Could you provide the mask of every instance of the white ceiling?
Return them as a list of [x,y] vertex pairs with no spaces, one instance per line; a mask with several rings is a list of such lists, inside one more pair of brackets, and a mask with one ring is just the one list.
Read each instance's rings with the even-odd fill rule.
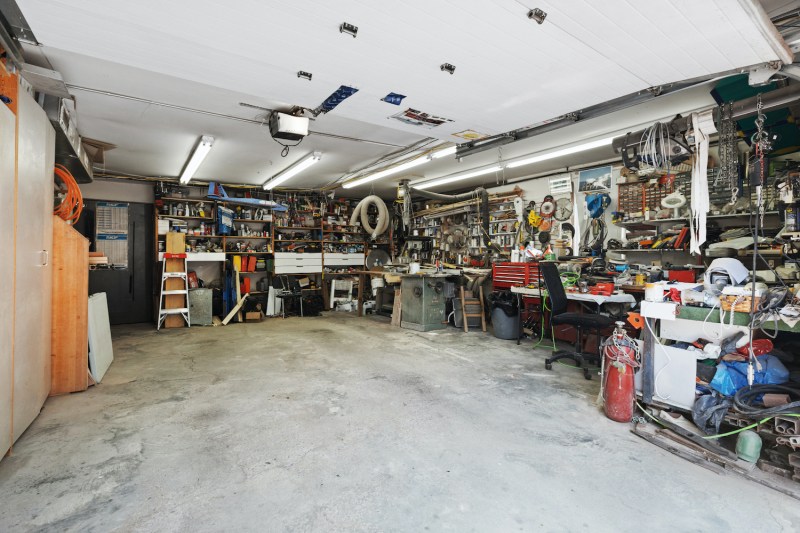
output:
[[[118,145],[106,158],[108,170],[141,175],[177,176],[199,134],[215,135],[217,144],[196,175],[199,180],[219,179],[236,183],[259,184],[311,151],[323,151],[323,161],[289,183],[299,187],[321,187],[396,149],[432,136],[440,141],[459,142],[452,134],[469,129],[491,135],[536,123],[653,86],[778,59],[784,51],[753,12],[750,0],[667,0],[655,2],[568,0],[450,0],[383,3],[364,0],[270,2],[243,0],[221,3],[210,0],[111,2],[107,0],[17,0],[51,65],[71,84],[251,119],[259,112],[239,106],[242,101],[273,108],[315,107],[341,84],[357,87],[359,92],[312,123],[310,129],[385,143],[377,145],[311,135],[284,160],[278,147],[258,125],[156,106],[75,89],[80,134]],[[534,140],[507,145],[500,154],[504,158],[558,146],[688,110],[702,100],[711,103],[706,91],[672,98],[667,106],[656,102],[637,111],[577,125]],[[439,161],[413,169],[418,176],[437,177],[498,160],[497,150],[457,161]],[[431,130],[387,118],[407,106],[454,120]],[[408,95],[400,108],[380,101],[390,90]],[[357,39],[338,32],[339,24],[346,21],[359,27]],[[525,16],[535,6],[548,13],[541,26]],[[375,191],[387,192],[397,180],[395,176],[375,185]],[[445,61],[457,66],[453,76],[438,69]],[[313,73],[313,81],[296,78],[298,69]],[[374,186],[367,186],[350,191],[360,195]],[[534,168],[522,167],[517,174],[533,172]],[[549,161],[550,169],[565,162]]]

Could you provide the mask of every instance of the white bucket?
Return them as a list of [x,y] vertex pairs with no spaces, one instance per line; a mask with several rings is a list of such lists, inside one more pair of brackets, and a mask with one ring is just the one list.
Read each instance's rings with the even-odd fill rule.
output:
[[415,274],[419,272],[421,264],[417,262],[413,262],[409,264],[409,274]]

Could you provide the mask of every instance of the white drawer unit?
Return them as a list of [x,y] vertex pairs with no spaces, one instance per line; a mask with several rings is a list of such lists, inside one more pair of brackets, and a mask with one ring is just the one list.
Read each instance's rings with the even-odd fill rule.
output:
[[279,252],[275,254],[275,274],[308,273],[322,273],[322,253],[293,253]]
[[365,258],[364,254],[360,253],[324,253],[324,265],[329,266],[341,265],[344,266],[364,266]]

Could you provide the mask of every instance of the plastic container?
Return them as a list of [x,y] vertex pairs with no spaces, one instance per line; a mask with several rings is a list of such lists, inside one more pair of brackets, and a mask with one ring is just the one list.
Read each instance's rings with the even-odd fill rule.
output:
[[741,459],[751,463],[756,463],[760,457],[762,442],[760,437],[755,431],[749,430],[745,430],[740,433],[737,439],[736,448],[736,454]]

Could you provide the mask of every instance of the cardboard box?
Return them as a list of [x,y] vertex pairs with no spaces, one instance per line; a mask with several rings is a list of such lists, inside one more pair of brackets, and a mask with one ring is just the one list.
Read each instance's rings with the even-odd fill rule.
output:
[[262,315],[260,311],[257,311],[253,312],[249,312],[245,313],[245,322],[251,323],[252,322],[260,322],[262,318]]
[[166,236],[166,253],[186,253],[185,234],[176,232],[168,232]]

